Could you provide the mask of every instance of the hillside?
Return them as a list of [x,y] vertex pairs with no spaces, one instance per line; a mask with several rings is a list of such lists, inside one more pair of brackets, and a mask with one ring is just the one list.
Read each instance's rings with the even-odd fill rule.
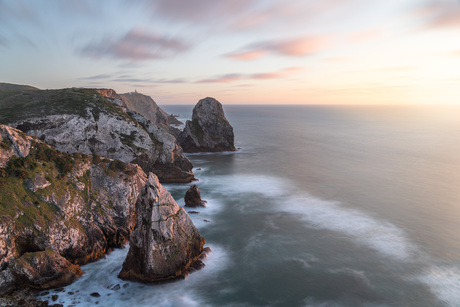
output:
[[187,182],[193,179],[192,165],[183,153],[181,147],[176,144],[175,138],[164,126],[151,124],[141,115],[128,110],[125,104],[114,90],[102,89],[69,88],[56,90],[8,90],[0,91],[0,122],[12,126],[40,139],[61,151],[72,153],[79,152],[87,154],[96,154],[110,158],[138,164],[147,172],[152,171],[159,177],[162,182]]

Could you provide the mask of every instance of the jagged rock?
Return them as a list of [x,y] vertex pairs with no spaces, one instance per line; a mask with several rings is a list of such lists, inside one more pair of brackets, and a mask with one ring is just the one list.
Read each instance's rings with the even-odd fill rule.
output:
[[124,94],[119,94],[123,102],[124,102],[128,109],[132,110],[142,115],[153,124],[157,126],[162,125],[168,124],[177,125],[183,124],[174,117],[174,116],[167,113],[157,105],[155,101],[149,96],[141,94],[137,92],[131,92]]
[[[190,182],[193,178],[192,165],[179,148],[176,143],[175,137],[167,132],[169,125],[158,126],[154,133],[147,131],[144,123],[139,123],[127,112],[127,108],[121,97],[112,90],[104,89],[62,89],[64,90],[28,91],[28,95],[19,95],[13,91],[10,96],[6,95],[0,103],[1,114],[0,121],[8,124],[30,135],[38,138],[61,151],[71,153],[80,152],[86,154],[96,154],[113,159],[118,159],[125,162],[139,163],[144,171],[157,173],[162,182]],[[12,104],[16,105],[14,109],[8,107]],[[28,154],[21,152],[21,157]],[[0,166],[2,161],[0,157]]]
[[[6,270],[15,261],[27,253],[43,251],[50,249],[76,264],[81,264],[101,258],[108,248],[121,246],[126,243],[135,224],[136,218],[135,204],[138,196],[147,179],[146,175],[139,166],[108,159],[80,154],[69,154],[60,152],[46,144],[9,127],[0,124],[0,139],[9,141],[0,145],[0,154],[4,167],[0,169],[0,276],[8,277]],[[12,144],[21,142],[27,145],[20,152],[28,152],[28,156],[22,157]],[[41,178],[39,185],[33,185],[37,178]],[[0,282],[0,288],[9,288]]]
[[46,179],[43,174],[38,174],[32,179],[26,179],[25,182],[26,186],[30,191],[34,193],[41,189],[43,189],[51,185],[51,183],[47,180]]
[[177,145],[175,137],[166,131],[163,126],[154,125],[152,122],[135,112],[128,112],[150,135],[154,136],[156,140],[162,144],[162,150],[157,159],[153,165],[147,165],[152,162],[142,155],[133,160],[132,162],[138,164],[144,169],[155,169],[154,173],[160,178],[162,182],[188,182],[194,179],[193,171],[191,172],[193,165],[189,160],[185,158],[182,148]]
[[197,186],[198,185],[192,185],[187,191],[184,198],[186,208],[187,207],[205,207],[207,201],[203,201],[201,198],[200,192]]
[[136,226],[130,238],[130,249],[124,262],[119,277],[126,280],[134,280],[144,282],[159,282],[183,277],[188,274],[187,269],[199,258],[203,251],[204,240],[183,208],[179,207],[172,197],[159,182],[156,176],[150,173],[147,184],[143,187],[136,205],[138,213]]
[[178,137],[178,142],[185,152],[207,152],[230,151],[235,151],[234,142],[234,136],[233,129],[225,117],[222,105],[214,98],[206,97],[208,98],[201,99],[193,109],[192,121],[187,121],[186,126],[183,131]]
[[83,273],[79,266],[73,264],[58,254],[50,250],[28,253],[27,253],[16,259],[11,262],[7,270],[10,270],[15,279],[16,287],[28,286],[37,289],[46,289],[65,286],[71,283]]

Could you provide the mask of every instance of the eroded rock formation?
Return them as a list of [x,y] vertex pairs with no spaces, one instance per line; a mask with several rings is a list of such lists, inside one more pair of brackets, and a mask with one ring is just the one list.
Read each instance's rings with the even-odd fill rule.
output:
[[[176,143],[175,137],[168,132],[167,125],[160,125],[150,124],[154,128],[147,128],[146,119],[139,114],[133,117],[134,112],[128,112],[126,105],[113,90],[101,89],[62,89],[64,90],[30,91],[23,93],[11,92],[11,96],[7,95],[0,105],[2,111],[1,121],[21,130],[30,135],[38,138],[61,151],[71,153],[79,152],[87,154],[96,154],[113,159],[139,164],[145,172],[151,171],[157,174],[162,182],[190,182],[193,178],[192,165]],[[8,106],[15,105],[13,109]]]
[[193,110],[192,120],[186,122],[186,126],[183,131],[178,137],[178,142],[185,152],[207,152],[230,151],[235,151],[233,129],[225,117],[222,105],[214,98],[207,97],[199,101]]
[[138,213],[136,226],[130,238],[130,249],[119,276],[122,279],[146,282],[158,282],[185,277],[188,273],[187,271],[203,253],[204,240],[183,208],[179,207],[171,195],[159,182],[156,176],[151,173],[146,184],[143,188],[136,205]]
[[[135,204],[139,194],[148,178],[139,166],[95,156],[63,153],[11,127],[0,125],[0,275],[6,279],[11,276],[15,278],[13,285],[18,283],[17,278],[23,278],[15,264],[20,264],[23,258],[31,253],[50,250],[75,264],[82,264],[101,258],[110,247],[119,247],[125,244],[134,227],[136,220]],[[53,266],[50,261],[57,261],[56,257],[37,255],[42,263]],[[3,271],[8,268],[16,268],[13,275]]]

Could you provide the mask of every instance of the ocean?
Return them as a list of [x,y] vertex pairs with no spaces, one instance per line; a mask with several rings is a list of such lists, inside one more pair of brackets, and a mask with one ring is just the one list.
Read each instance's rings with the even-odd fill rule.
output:
[[[212,251],[205,262],[206,267],[181,281],[160,285],[148,285],[116,279],[128,248],[114,251],[101,260],[81,267],[86,272],[79,280],[63,289],[50,291],[44,298],[59,295],[55,302],[70,306],[271,306],[460,306],[460,108],[427,106],[246,106],[224,105],[225,115],[234,128],[237,151],[232,153],[190,154],[202,198],[208,202],[206,208],[186,210],[199,212],[190,215]],[[179,205],[184,206],[183,197],[190,184],[166,184]],[[193,106],[165,106],[165,111],[176,114],[183,120],[190,118]],[[91,296],[96,291],[100,297]]]

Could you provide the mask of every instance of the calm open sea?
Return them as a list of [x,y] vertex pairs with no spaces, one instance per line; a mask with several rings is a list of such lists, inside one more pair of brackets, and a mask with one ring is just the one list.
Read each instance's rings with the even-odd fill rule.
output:
[[[195,154],[189,156],[194,165],[202,198],[208,201],[208,207],[190,215],[213,252],[209,255],[204,269],[189,276],[186,280],[157,286],[127,282],[116,279],[128,249],[114,251],[104,259],[82,267],[87,274],[60,292],[52,291],[49,296],[59,294],[57,303],[79,306],[173,306],[460,306],[460,108],[456,107],[245,106],[224,106],[227,118],[235,129],[236,146],[242,148],[235,153]],[[189,184],[168,184],[167,188],[181,206]],[[185,119],[191,116],[192,106],[168,106],[164,109]],[[96,291],[101,297],[89,296]]]

